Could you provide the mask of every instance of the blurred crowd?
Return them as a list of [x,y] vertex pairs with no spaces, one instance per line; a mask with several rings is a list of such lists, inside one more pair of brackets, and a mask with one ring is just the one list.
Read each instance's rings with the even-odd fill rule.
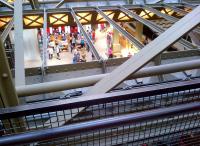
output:
[[[47,48],[48,55],[50,60],[54,58],[55,57],[59,60],[61,59],[60,54],[64,50],[69,52],[73,54],[73,58],[72,61],[73,63],[82,62],[86,62],[87,60],[87,52],[89,52],[90,51],[89,46],[84,37],[83,34],[82,34],[78,32],[70,33],[60,32],[62,33],[56,32],[55,33],[48,35],[48,50]],[[95,42],[95,30],[87,30],[86,32],[92,41]],[[93,58],[94,58],[93,54],[92,57]]]

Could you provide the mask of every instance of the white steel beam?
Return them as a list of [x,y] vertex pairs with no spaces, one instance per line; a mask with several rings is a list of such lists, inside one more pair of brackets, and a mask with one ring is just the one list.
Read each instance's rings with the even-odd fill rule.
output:
[[47,13],[45,7],[44,10],[44,16],[43,31],[43,41],[42,56],[42,73],[43,77],[45,73],[45,68],[47,65],[47,49],[48,45],[47,42],[48,44],[47,40],[48,42],[47,35]]
[[40,6],[38,0],[29,0],[31,5],[32,9],[39,9]]
[[87,93],[87,95],[100,94],[108,92],[125,80],[126,78],[135,73],[144,66],[151,60],[177,41],[178,40],[184,35],[190,31],[200,23],[200,6],[199,6],[190,13],[184,17],[163,33],[154,40],[147,45],[138,53],[132,57],[104,78],[91,88]]
[[60,2],[56,4],[56,8],[60,8],[65,2],[65,0],[61,0]]
[[[179,21],[179,19],[175,17],[165,14],[164,14],[157,10],[151,7],[145,5],[144,9],[145,9],[152,12],[160,17],[161,17],[169,21],[174,23],[178,21]],[[197,29],[192,30],[195,32],[200,33],[200,30],[196,28]]]
[[15,52],[15,85],[17,86],[26,84],[25,83],[25,77],[24,60],[24,55],[23,38],[23,16],[22,0],[18,0],[14,2],[14,8],[15,6],[14,13],[14,34]]
[[14,10],[14,6],[3,0],[0,0],[0,4],[1,3],[12,10]]
[[169,5],[167,4],[163,4],[164,6],[168,8],[173,10],[174,11],[178,13],[180,13],[184,15],[185,15],[189,12],[187,12],[181,9],[174,6]]
[[[152,22],[143,18],[136,14],[135,14],[129,10],[122,6],[121,5],[120,10],[133,18],[138,21],[145,25],[151,29],[159,34],[159,35],[165,31],[165,29],[160,26],[159,26]],[[177,46],[181,45],[188,50],[192,49],[196,49],[197,47],[193,45],[193,44],[189,42],[184,39],[181,38],[178,42],[174,44],[174,47],[177,48]]]

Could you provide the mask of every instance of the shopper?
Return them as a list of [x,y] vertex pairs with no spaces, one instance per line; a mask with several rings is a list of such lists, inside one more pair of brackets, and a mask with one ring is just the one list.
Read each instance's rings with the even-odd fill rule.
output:
[[74,65],[75,63],[79,62],[80,58],[80,53],[76,50],[78,49],[74,49],[73,62]]
[[48,46],[49,59],[52,59],[53,57],[53,48],[50,46]]
[[113,52],[111,46],[108,51],[108,54],[109,58],[113,58]]
[[93,53],[91,53],[92,55],[92,60],[95,60],[95,57]]
[[132,55],[129,51],[127,58],[128,56],[129,58],[133,56]]
[[93,29],[92,34],[92,39],[94,43],[95,41],[95,29]]
[[55,47],[55,43],[52,39],[49,43],[49,45],[54,51]]
[[82,49],[84,46],[84,42],[85,44],[84,39],[84,37],[82,35],[80,43]]
[[81,57],[81,62],[86,62],[86,48],[84,47],[83,48],[82,47],[80,51]]
[[101,23],[100,26],[100,31],[104,31],[105,25],[104,27],[104,23]]
[[57,59],[60,60],[60,48],[57,42],[55,45],[56,55],[57,53]]
[[76,40],[74,36],[73,34],[72,37],[72,41],[71,54],[74,48],[75,50]]

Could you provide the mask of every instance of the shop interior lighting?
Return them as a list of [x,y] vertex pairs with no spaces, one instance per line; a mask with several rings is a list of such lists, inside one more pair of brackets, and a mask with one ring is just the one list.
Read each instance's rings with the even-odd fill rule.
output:
[[34,15],[32,16],[25,16],[24,19],[24,24],[27,26],[42,26],[43,24],[43,17],[38,15]]
[[154,13],[151,12],[147,10],[142,10],[144,11],[140,11],[142,12],[138,15],[146,19],[150,18],[154,16]]
[[68,21],[68,15],[66,14],[54,14],[49,16],[49,21],[51,25],[63,25],[67,23]]

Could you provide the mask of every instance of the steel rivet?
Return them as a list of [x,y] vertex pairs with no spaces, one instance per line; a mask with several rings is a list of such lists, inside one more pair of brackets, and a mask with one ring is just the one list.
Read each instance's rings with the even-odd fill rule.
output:
[[8,76],[8,74],[7,73],[3,73],[2,76],[3,78],[7,78]]

